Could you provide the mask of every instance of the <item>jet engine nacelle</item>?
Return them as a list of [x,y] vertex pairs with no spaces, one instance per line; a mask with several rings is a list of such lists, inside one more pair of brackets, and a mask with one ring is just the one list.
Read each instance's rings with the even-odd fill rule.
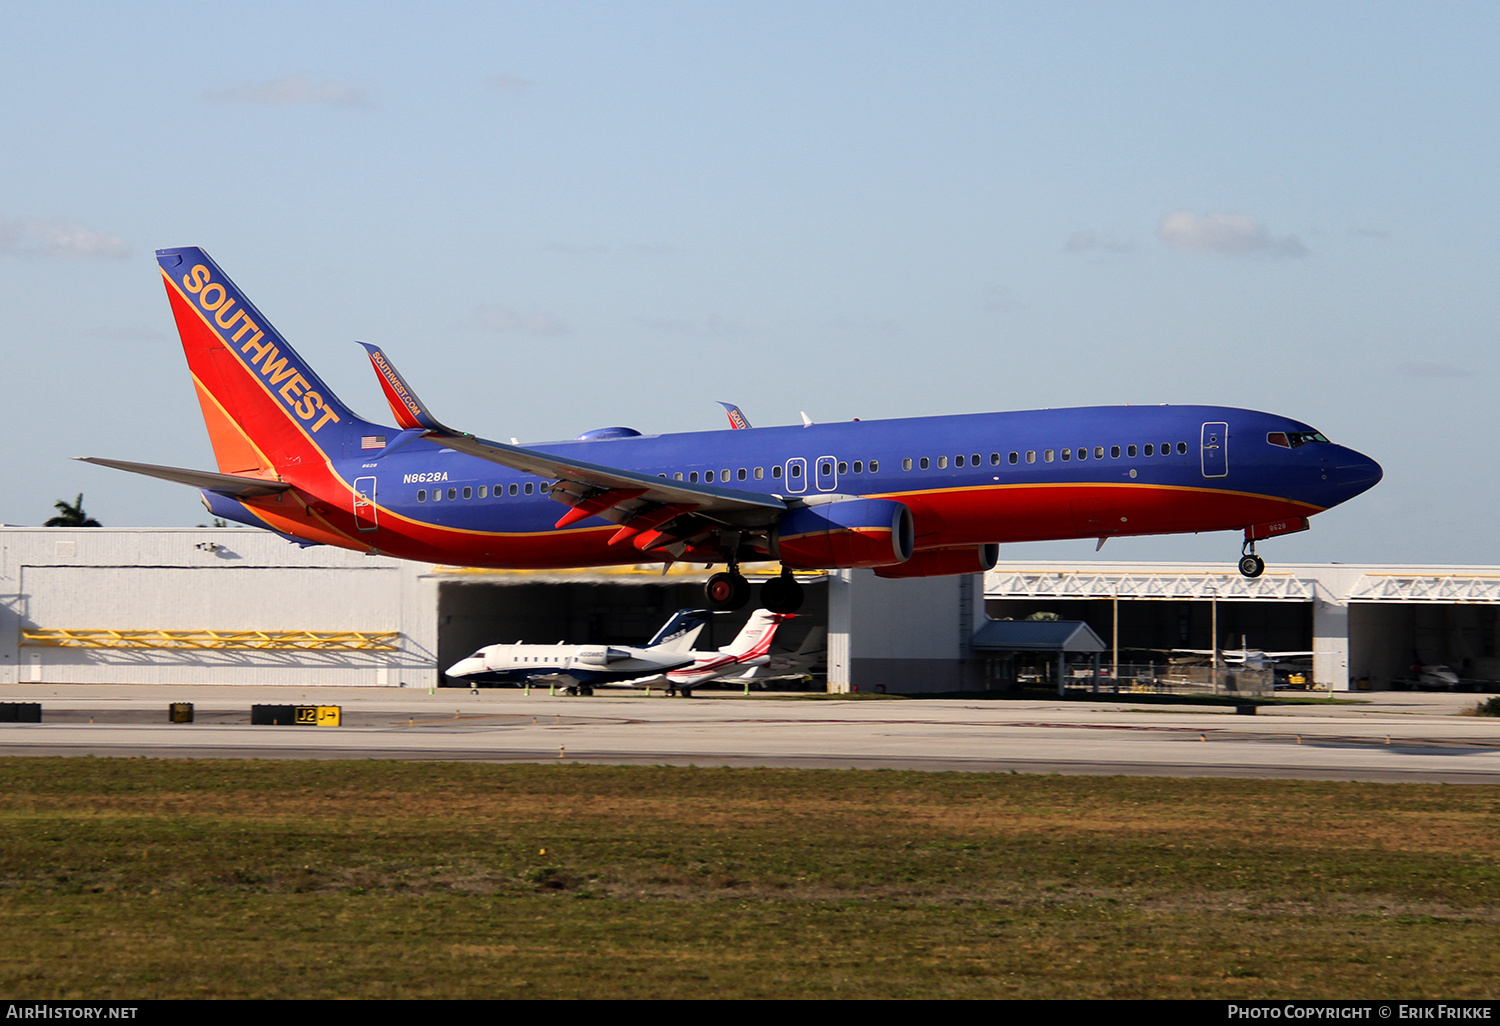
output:
[[885,578],[913,578],[985,572],[993,568],[998,558],[999,544],[990,543],[981,545],[959,546],[918,551],[907,561],[898,565],[876,567],[875,572],[877,576]]
[[913,552],[915,535],[912,513],[904,503],[880,499],[846,499],[799,507],[784,516],[773,533],[773,555],[786,567],[797,569],[836,569],[881,566],[905,562]]
[[606,666],[611,663],[616,662],[630,658],[630,653],[615,648],[587,648],[579,651],[576,657],[578,662],[588,665],[599,666]]

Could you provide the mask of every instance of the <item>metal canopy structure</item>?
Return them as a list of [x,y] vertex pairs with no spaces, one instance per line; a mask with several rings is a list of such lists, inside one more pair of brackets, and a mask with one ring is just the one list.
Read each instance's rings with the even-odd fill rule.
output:
[[1369,602],[1477,604],[1500,604],[1500,574],[1372,574],[1366,573],[1350,592],[1348,601]]
[[972,649],[982,651],[1004,651],[1098,653],[1106,652],[1107,646],[1085,621],[988,620],[973,636]]
[[1106,652],[1106,645],[1084,621],[1040,620],[988,620],[976,631],[971,642],[974,651],[1056,653],[1057,696],[1064,697],[1066,693],[1066,666],[1069,652],[1092,655],[1092,680],[1096,691],[1098,686],[1101,653]]
[[985,590],[988,597],[1067,599],[1126,599],[1272,601],[1314,601],[1316,582],[1290,574],[1269,572],[1257,579],[1246,579],[1233,572],[1211,572],[1163,568],[1155,570],[1132,571],[999,569],[990,571],[986,578]]

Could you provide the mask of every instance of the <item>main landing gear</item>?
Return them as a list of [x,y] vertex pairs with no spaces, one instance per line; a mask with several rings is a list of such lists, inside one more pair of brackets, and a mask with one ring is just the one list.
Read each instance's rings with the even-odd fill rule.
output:
[[705,601],[710,609],[718,612],[735,610],[741,608],[749,602],[752,587],[739,571],[737,564],[731,564],[729,571],[714,574],[705,585]]
[[763,584],[761,590],[761,605],[772,613],[785,614],[795,613],[803,604],[803,587],[787,570],[783,569],[780,576]]
[[[719,612],[737,610],[749,603],[751,595],[751,586],[739,570],[737,564],[731,564],[730,569],[713,575],[705,585],[705,602],[711,610]],[[772,613],[792,613],[800,609],[803,602],[803,587],[786,569],[779,577],[766,582],[761,589],[761,604]]]
[[1255,553],[1255,544],[1254,540],[1247,539],[1244,543],[1242,550],[1242,555],[1238,563],[1239,573],[1246,578],[1253,579],[1260,577],[1265,569],[1264,560]]

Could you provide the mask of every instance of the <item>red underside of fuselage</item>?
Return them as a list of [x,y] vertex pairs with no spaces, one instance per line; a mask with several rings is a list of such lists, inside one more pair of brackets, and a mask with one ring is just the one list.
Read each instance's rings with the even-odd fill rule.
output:
[[[885,494],[880,496],[905,502],[913,511],[918,549],[976,544],[1236,530],[1261,522],[1316,514],[1320,507],[1279,498],[1216,489],[1148,484],[1052,484]],[[664,561],[664,553],[638,551],[630,543],[607,545],[617,526],[597,520],[566,529],[532,533],[487,532],[439,527],[405,518],[381,507],[377,512],[377,530],[360,531],[351,510],[325,508],[319,502],[285,504],[266,498],[245,503],[279,529],[341,546],[433,563],[516,569],[557,569]]]

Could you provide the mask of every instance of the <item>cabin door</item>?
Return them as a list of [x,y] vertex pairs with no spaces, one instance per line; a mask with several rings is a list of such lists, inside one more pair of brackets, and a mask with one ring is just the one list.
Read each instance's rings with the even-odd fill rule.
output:
[[1227,422],[1207,422],[1202,425],[1200,450],[1202,474],[1205,478],[1222,478],[1228,476],[1227,457]]
[[358,530],[364,532],[376,531],[378,527],[375,502],[376,480],[374,476],[358,477],[354,483],[354,495],[353,510]]

